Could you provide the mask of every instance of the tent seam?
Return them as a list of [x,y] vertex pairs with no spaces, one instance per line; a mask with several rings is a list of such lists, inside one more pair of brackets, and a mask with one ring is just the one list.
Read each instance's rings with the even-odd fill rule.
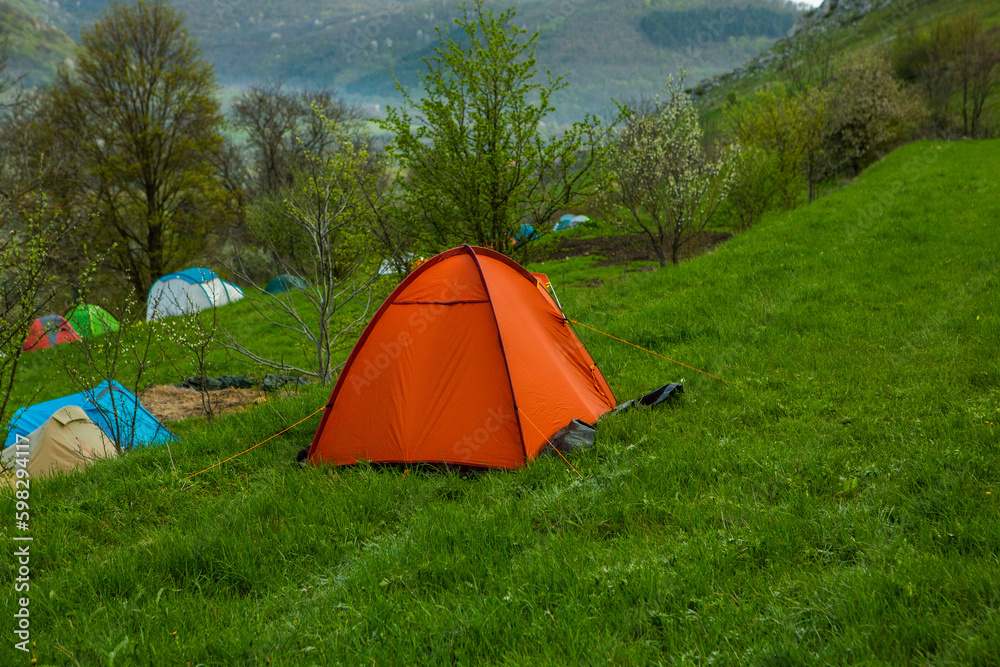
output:
[[511,399],[518,428],[518,433],[525,464],[529,461],[525,442],[523,426],[521,422],[518,404],[502,334],[491,295],[490,290],[477,255],[474,248],[464,244],[463,248],[471,255],[484,288],[496,328],[498,340],[511,394]]

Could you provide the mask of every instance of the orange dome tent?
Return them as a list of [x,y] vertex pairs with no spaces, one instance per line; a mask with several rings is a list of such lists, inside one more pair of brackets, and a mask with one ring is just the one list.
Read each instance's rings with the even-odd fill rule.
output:
[[546,292],[546,276],[530,273],[510,259],[486,248],[463,246],[432,257],[407,277],[381,306],[361,336],[340,375],[307,455],[313,463],[351,464],[360,461],[409,463],[427,462],[514,469],[533,459],[546,445],[549,438],[573,419],[593,422],[616,405],[613,393],[585,348],[572,331],[555,301]]

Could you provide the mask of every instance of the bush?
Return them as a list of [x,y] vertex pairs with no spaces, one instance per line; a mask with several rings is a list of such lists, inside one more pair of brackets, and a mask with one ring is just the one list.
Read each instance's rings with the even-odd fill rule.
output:
[[927,117],[926,110],[915,93],[905,88],[893,74],[887,58],[880,56],[863,56],[850,61],[838,74],[835,85],[834,98],[838,103],[832,107],[825,143],[828,159],[827,163],[833,173],[844,172],[854,175],[906,139],[913,130],[921,126]]
[[769,207],[771,200],[769,184],[774,168],[771,160],[766,152],[757,145],[739,147],[734,164],[734,175],[729,197],[740,223],[740,231],[745,231],[757,223]]
[[733,137],[744,151],[743,165],[759,170],[761,165],[747,165],[748,156],[766,156],[769,165],[766,177],[770,185],[767,199],[778,198],[788,210],[796,206],[803,190],[809,187],[810,199],[815,181],[821,171],[817,165],[827,113],[826,93],[813,87],[794,95],[789,94],[781,87],[772,87],[757,92],[753,97],[741,104],[727,108],[725,116]]

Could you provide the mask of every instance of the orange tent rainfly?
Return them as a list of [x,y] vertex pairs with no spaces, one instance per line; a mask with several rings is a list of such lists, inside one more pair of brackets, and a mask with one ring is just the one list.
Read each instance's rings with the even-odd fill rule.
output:
[[30,326],[28,334],[22,346],[23,351],[32,351],[49,348],[59,344],[81,340],[81,338],[66,319],[56,314],[35,319]]
[[409,463],[427,462],[515,469],[533,459],[546,445],[549,438],[576,418],[592,423],[616,405],[608,384],[546,290],[547,279],[488,249],[464,246],[434,256],[406,278],[382,305],[358,341],[340,375],[308,453],[309,461],[351,464],[360,461]]

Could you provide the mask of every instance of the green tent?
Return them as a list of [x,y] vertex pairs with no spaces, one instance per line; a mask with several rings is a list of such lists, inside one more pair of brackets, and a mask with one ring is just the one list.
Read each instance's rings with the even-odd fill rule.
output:
[[66,317],[73,328],[82,338],[89,338],[119,329],[119,322],[109,313],[99,306],[91,304],[82,304],[75,307]]
[[307,290],[307,284],[301,279],[295,276],[288,274],[284,274],[275,278],[266,286],[265,291],[270,294],[276,294],[288,291],[294,289]]

